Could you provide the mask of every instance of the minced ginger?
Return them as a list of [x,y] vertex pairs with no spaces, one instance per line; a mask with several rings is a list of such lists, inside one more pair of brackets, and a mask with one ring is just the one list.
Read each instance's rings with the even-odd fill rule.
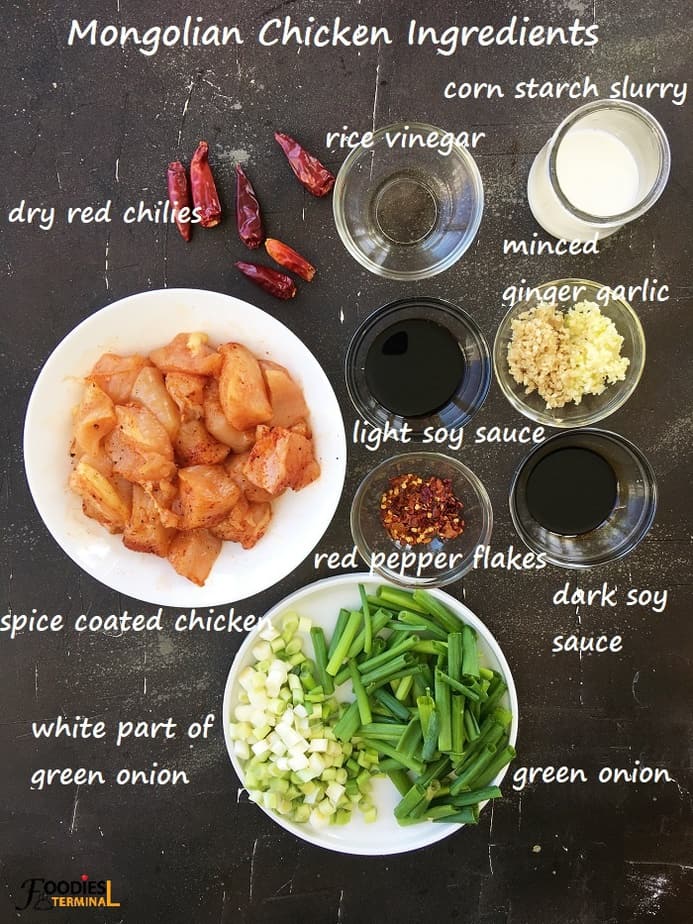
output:
[[545,400],[547,409],[561,408],[571,401],[578,405],[586,394],[600,395],[609,384],[624,380],[630,360],[620,355],[623,341],[612,320],[602,314],[597,304],[589,301],[581,301],[564,313],[553,304],[542,303],[524,312],[511,322],[512,336],[508,349],[508,360],[510,373],[518,384],[524,385],[526,395],[536,391]]

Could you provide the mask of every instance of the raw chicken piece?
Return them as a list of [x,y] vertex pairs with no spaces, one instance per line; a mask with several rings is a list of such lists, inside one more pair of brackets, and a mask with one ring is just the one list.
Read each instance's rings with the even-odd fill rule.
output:
[[179,487],[180,529],[210,528],[225,518],[241,496],[241,490],[222,465],[194,465],[179,470]]
[[214,437],[231,448],[235,453],[240,453],[250,449],[255,441],[255,426],[248,430],[238,430],[231,425],[225,415],[219,397],[219,386],[217,380],[209,377],[206,384],[204,394],[204,418],[207,429]]
[[263,537],[269,524],[272,513],[270,504],[266,502],[262,503],[251,502],[242,494],[238,501],[227,516],[220,522],[211,528],[211,532],[222,540],[240,543],[244,549],[250,549]]
[[94,382],[89,381],[86,385],[85,391],[81,401],[74,413],[74,427],[75,451],[77,455],[87,454],[95,457],[100,454],[102,440],[116,425],[117,420],[113,400]]
[[264,374],[272,410],[272,416],[268,423],[269,427],[276,426],[290,428],[299,421],[308,417],[309,412],[301,389],[291,376],[285,367],[267,360],[261,360],[260,365]]
[[226,343],[219,348],[223,361],[219,382],[219,399],[225,415],[230,424],[238,430],[245,430],[270,420],[272,416],[272,408],[268,397],[266,384],[258,361],[248,349],[239,343]]
[[126,528],[130,515],[130,501],[125,492],[121,491],[119,482],[112,478],[107,477],[84,461],[80,461],[69,477],[70,488],[82,498],[84,515],[96,520],[112,533],[120,533]]
[[171,542],[176,534],[176,530],[165,526],[160,519],[158,508],[151,496],[138,484],[134,484],[132,490],[132,511],[129,521],[124,530],[123,542],[126,547],[134,551],[155,554],[160,557],[166,557]]
[[203,586],[221,550],[222,540],[214,536],[206,529],[179,532],[174,538],[169,548],[167,557],[176,572],[199,586]]
[[107,452],[113,463],[114,472],[133,482],[157,481],[171,478],[176,472],[171,442],[164,427],[150,411],[145,408],[134,405],[119,406],[115,408],[118,424],[106,437],[104,443]]
[[202,420],[189,420],[182,423],[175,445],[176,455],[183,465],[217,464],[223,461],[229,453],[229,447],[215,439],[207,430]]
[[121,356],[117,354],[105,353],[98,360],[87,379],[95,383],[118,405],[129,401],[134,383],[141,370],[147,363],[145,357],[137,354],[126,356]]
[[281,427],[268,428],[260,426],[257,430],[257,440],[243,468],[243,474],[254,484],[276,497],[289,487],[295,490],[300,490],[319,476],[320,468],[314,456],[312,441],[299,434]]
[[177,372],[192,373],[200,375],[218,375],[221,368],[222,360],[220,355],[208,345],[208,336],[203,333],[180,333],[167,345],[151,352],[149,357],[152,362],[164,372]]
[[180,414],[175,402],[167,391],[162,373],[154,366],[144,366],[134,383],[131,394],[131,399],[151,411],[162,424],[166,430],[171,440],[175,439],[180,425]]

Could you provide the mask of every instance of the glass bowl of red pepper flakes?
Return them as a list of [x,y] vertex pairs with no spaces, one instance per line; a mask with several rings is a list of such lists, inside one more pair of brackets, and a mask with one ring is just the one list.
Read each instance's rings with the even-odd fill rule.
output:
[[472,567],[477,546],[489,546],[493,520],[491,502],[482,483],[472,471],[456,459],[440,453],[422,451],[401,454],[388,459],[369,472],[357,490],[351,507],[351,531],[359,552],[371,571],[391,581],[410,586],[443,586],[459,579]]

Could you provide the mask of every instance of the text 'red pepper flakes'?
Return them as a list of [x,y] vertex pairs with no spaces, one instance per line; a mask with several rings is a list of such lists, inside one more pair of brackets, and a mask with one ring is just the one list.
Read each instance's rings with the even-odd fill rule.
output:
[[410,546],[430,543],[435,538],[446,540],[457,538],[464,530],[465,525],[462,516],[463,503],[453,493],[451,480],[432,476],[424,480],[420,475],[409,473],[391,478],[389,488],[382,495],[380,501],[380,514],[382,524],[393,540]]

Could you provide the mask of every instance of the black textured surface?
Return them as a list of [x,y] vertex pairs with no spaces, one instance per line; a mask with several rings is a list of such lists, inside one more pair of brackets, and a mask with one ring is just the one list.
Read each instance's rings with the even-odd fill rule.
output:
[[[674,164],[662,201],[645,216],[601,244],[599,256],[503,257],[503,238],[529,238],[537,229],[527,205],[524,185],[533,156],[577,100],[445,101],[441,93],[448,80],[494,80],[509,88],[518,80],[593,78],[603,91],[618,79],[686,81],[691,52],[690,6],[683,0],[665,4],[532,0],[518,10],[510,2],[454,4],[299,2],[263,7],[207,0],[189,11],[211,22],[241,23],[247,43],[238,48],[173,48],[147,58],[134,48],[66,46],[70,17],[142,27],[183,20],[188,11],[162,1],[65,4],[42,2],[3,4],[2,131],[2,426],[3,613],[155,612],[156,608],[119,597],[80,572],[53,542],[33,507],[22,471],[21,432],[26,403],[38,370],[59,340],[86,316],[122,296],[164,286],[207,287],[246,298],[287,323],[318,357],[335,387],[349,434],[354,418],[343,384],[342,359],[352,330],[378,305],[409,293],[437,295],[460,303],[476,317],[490,342],[505,310],[501,295],[507,285],[573,276],[633,285],[654,277],[671,287],[666,303],[633,302],[647,334],[646,372],[632,399],[606,423],[645,450],[659,478],[660,506],[652,533],[629,558],[591,573],[476,571],[451,589],[488,623],[509,658],[521,704],[518,766],[583,767],[589,783],[531,785],[484,813],[480,825],[415,854],[365,859],[332,854],[294,840],[238,795],[218,725],[208,743],[136,741],[117,750],[108,742],[34,741],[29,723],[58,715],[191,721],[219,708],[225,678],[241,636],[173,633],[166,610],[164,632],[139,636],[65,633],[0,638],[2,773],[0,921],[229,922],[282,922],[455,921],[467,924],[596,924],[658,921],[677,924],[693,920],[691,825],[691,391],[690,387],[691,143],[690,106],[653,99],[647,104],[669,134]],[[296,135],[336,170],[345,154],[325,149],[325,133],[347,125],[362,131],[405,118],[487,133],[475,152],[486,189],[486,207],[478,239],[459,264],[434,280],[407,287],[370,276],[347,256],[334,231],[329,200],[315,200],[293,181],[271,136],[275,127]],[[173,231],[149,224],[58,225],[48,232],[6,221],[18,201],[65,209],[113,199],[114,215],[141,199],[163,198],[165,164],[178,156],[188,157],[201,137],[207,138],[227,217],[218,232],[198,232],[187,247]],[[248,158],[272,236],[298,243],[319,266],[319,275],[289,306],[275,301],[236,275],[231,262],[244,256],[231,217],[233,163]],[[596,48],[464,48],[452,58],[407,48],[403,38],[410,15],[431,24],[506,22],[515,12],[545,24],[600,23]],[[507,511],[507,485],[527,446],[474,444],[477,426],[522,426],[495,384],[459,455],[486,483],[495,509],[494,550],[518,544]],[[286,15],[388,24],[396,41],[378,49],[262,49],[251,39],[261,21]],[[30,792],[29,776],[36,767],[149,767],[153,760],[188,771],[188,787],[57,787]],[[26,878],[76,879],[82,872],[112,879],[120,910],[17,910]],[[653,588],[670,591],[667,609],[552,606],[552,595],[569,580],[584,587]],[[344,499],[319,548],[349,550],[349,502],[363,474],[398,447],[389,444],[376,453],[351,445]],[[554,634],[622,634],[622,653],[551,654]],[[675,782],[644,785],[594,783],[599,767],[633,767],[635,761],[666,769]],[[310,557],[287,580],[236,609],[259,614],[286,594],[319,577]]]

